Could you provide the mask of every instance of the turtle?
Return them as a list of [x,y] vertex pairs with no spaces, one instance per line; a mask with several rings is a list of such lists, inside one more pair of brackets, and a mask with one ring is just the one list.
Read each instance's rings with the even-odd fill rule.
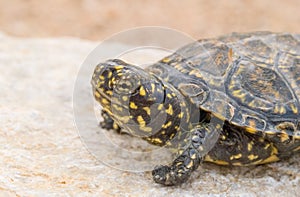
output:
[[157,166],[152,170],[153,181],[166,186],[179,185],[186,182],[192,173],[199,167],[202,162],[210,162],[220,165],[239,166],[258,165],[277,161],[288,158],[300,152],[300,34],[278,33],[264,32],[233,33],[213,38],[203,39],[187,44],[161,60],[144,68],[126,62],[120,59],[110,59],[96,65],[91,81],[94,98],[102,107],[103,120],[100,124],[102,128],[114,130],[118,132],[125,130],[130,135],[141,138],[154,145],[168,147],[176,151],[176,156],[170,164]]

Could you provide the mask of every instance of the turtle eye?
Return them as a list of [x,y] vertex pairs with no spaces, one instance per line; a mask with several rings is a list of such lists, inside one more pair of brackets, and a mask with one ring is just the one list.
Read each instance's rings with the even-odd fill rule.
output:
[[131,88],[132,90],[133,85],[131,81],[131,80],[126,79],[122,79],[117,82],[115,87],[118,91],[123,92],[130,92]]
[[138,86],[137,83],[138,85],[137,81],[134,80],[134,78],[122,77],[119,80],[115,81],[114,88],[114,89],[116,92],[124,95],[131,94],[135,91]]

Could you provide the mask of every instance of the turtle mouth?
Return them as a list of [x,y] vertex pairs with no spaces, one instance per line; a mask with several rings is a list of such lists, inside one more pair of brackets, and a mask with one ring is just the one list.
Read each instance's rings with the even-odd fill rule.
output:
[[[110,115],[112,115],[113,111],[112,109],[112,105],[114,105],[120,108],[121,107],[125,109],[129,109],[129,106],[124,105],[124,102],[123,104],[118,100],[120,99],[116,98],[114,100],[113,96],[107,94],[99,90],[99,88],[94,88],[94,94],[96,93],[100,95],[100,98],[99,96],[98,100],[103,108],[108,111],[110,111]],[[103,102],[103,99],[107,101],[108,102]],[[96,98],[97,100],[97,97]]]

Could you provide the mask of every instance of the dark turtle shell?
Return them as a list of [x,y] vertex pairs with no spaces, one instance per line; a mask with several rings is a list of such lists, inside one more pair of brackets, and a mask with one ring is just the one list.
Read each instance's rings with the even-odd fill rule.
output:
[[176,88],[202,109],[212,113],[219,118],[232,124],[244,128],[248,132],[262,135],[279,136],[282,142],[291,139],[300,139],[300,39],[300,35],[296,34],[292,34],[263,32],[254,32],[256,33],[239,34],[235,33],[215,39],[206,39],[195,42],[185,46],[156,64],[146,69],[172,84]]

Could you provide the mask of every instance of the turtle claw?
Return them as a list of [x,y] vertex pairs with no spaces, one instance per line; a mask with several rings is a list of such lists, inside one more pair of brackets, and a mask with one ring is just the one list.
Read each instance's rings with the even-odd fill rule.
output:
[[158,166],[152,171],[153,179],[155,182],[166,186],[173,186],[180,185],[185,182],[187,181],[191,174],[191,172],[192,171],[181,168],[175,168],[173,164],[172,166]]
[[166,185],[167,176],[170,172],[171,171],[170,167],[166,166],[156,166],[152,172],[153,180],[157,183],[163,184]]

